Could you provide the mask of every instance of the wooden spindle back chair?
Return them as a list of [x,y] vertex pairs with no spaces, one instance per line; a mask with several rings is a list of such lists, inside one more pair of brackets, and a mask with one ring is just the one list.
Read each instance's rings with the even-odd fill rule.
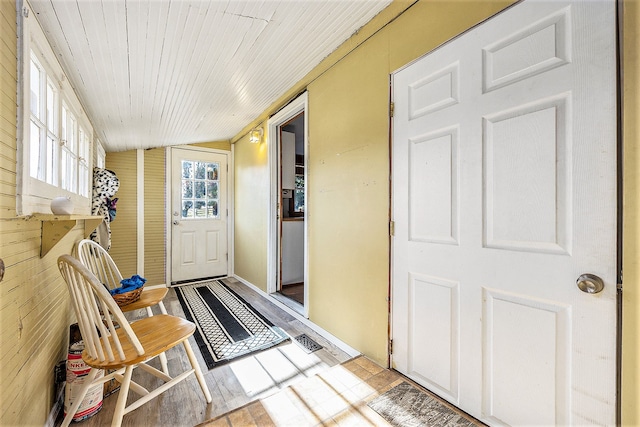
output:
[[[121,386],[112,421],[112,426],[120,426],[123,416],[195,373],[207,403],[211,403],[211,396],[197,361],[188,340],[195,330],[195,325],[187,320],[163,314],[147,317],[129,324],[120,308],[102,283],[77,259],[69,255],[63,255],[58,258],[58,267],[68,287],[84,344],[83,361],[92,368],[63,422],[63,427],[68,426],[90,387],[96,384],[101,384],[114,378],[120,382]],[[182,343],[192,368],[172,378],[166,373],[145,363],[151,359]],[[138,367],[166,382],[152,392],[130,380],[134,367]],[[142,396],[126,407],[127,397],[130,389]],[[99,370],[114,371],[109,375],[96,379]]]

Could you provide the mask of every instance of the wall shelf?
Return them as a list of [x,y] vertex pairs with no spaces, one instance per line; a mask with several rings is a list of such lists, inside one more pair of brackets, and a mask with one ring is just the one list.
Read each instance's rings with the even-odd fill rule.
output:
[[78,221],[84,221],[84,234],[87,238],[91,232],[102,222],[103,218],[99,216],[85,215],[67,215],[45,214],[35,214],[28,217],[32,220],[38,220],[42,222],[41,231],[41,245],[40,258],[44,257],[69,231],[75,227]]

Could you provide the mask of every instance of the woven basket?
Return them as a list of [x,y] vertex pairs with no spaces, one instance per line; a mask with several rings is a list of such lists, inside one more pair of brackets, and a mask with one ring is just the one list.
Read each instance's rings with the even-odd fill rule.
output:
[[121,307],[129,304],[134,302],[138,300],[143,290],[143,286],[139,288],[132,291],[120,294],[114,294],[113,297],[117,304]]

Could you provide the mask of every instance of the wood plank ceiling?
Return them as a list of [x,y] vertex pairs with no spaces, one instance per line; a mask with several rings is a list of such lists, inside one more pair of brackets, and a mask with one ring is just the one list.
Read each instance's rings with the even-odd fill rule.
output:
[[238,133],[343,42],[389,4],[391,0],[147,0],[30,0],[29,3],[91,119],[97,135],[108,151],[115,151],[229,139]]

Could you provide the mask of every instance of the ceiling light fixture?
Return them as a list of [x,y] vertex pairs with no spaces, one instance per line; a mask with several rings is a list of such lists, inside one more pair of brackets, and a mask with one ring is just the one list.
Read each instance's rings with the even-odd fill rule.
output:
[[263,128],[256,128],[252,130],[251,130],[249,134],[249,141],[250,143],[254,143],[256,144],[261,142],[262,141],[263,133]]

